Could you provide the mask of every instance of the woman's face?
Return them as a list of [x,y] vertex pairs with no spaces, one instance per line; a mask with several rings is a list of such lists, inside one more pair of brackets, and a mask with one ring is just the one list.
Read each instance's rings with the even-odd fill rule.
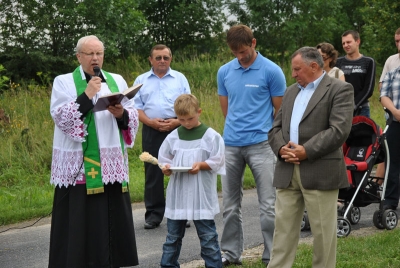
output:
[[322,49],[318,49],[318,50],[321,55],[323,59],[324,65],[324,70],[332,69],[329,67],[331,60],[332,62],[332,58],[330,57],[325,53],[320,50]]

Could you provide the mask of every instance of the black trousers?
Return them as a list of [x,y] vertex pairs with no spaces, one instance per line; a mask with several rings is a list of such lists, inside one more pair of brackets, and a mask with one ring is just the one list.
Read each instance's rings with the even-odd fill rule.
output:
[[385,204],[397,207],[399,202],[399,185],[400,163],[400,123],[393,121],[389,127],[386,134],[387,136],[387,141],[389,149],[390,160],[389,165],[390,163],[387,181],[387,185],[385,193]]
[[[145,185],[144,200],[146,209],[145,216],[145,222],[153,224],[160,224],[163,220],[165,209],[164,182],[164,175],[161,170],[157,165],[144,162],[145,172]],[[162,143],[166,137],[170,132],[160,132],[148,126],[143,124],[142,135],[142,150],[149,153],[154,157],[158,158],[159,149]]]

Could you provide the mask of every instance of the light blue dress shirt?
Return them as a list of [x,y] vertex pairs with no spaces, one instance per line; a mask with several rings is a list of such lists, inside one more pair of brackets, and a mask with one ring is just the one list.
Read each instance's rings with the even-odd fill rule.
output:
[[185,93],[189,94],[191,93],[188,81],[183,74],[170,68],[169,68],[168,72],[161,78],[154,74],[153,69],[137,77],[134,83],[134,85],[142,83],[143,85],[134,98],[135,106],[136,109],[143,110],[146,115],[151,119],[158,118],[166,119],[176,117],[174,110],[174,103],[178,96]]
[[308,84],[305,88],[299,85],[300,91],[296,98],[294,103],[290,125],[290,140],[295,143],[299,145],[299,134],[298,136],[299,125],[304,113],[307,106],[312,96],[325,74],[324,70],[323,73],[319,78],[312,82]]

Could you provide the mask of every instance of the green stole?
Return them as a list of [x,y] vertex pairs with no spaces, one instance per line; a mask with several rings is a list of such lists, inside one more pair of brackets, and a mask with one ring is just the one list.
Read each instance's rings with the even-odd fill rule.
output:
[[[102,180],[101,172],[100,155],[98,142],[96,129],[95,120],[91,120],[94,111],[90,110],[85,117],[84,122],[87,126],[87,135],[85,140],[82,144],[82,148],[84,160],[87,194],[95,194],[104,192],[104,186]],[[77,92],[77,96],[81,95],[85,90],[87,86],[86,78],[82,79],[80,67],[77,67],[73,73],[73,77]],[[115,93],[119,92],[117,84],[111,75],[103,70],[103,72],[106,77],[106,82],[111,92]],[[120,128],[119,131],[123,159],[125,162],[124,153],[124,142]],[[127,182],[123,180],[122,185],[122,192],[128,192]]]
[[179,139],[189,141],[197,140],[202,138],[209,127],[206,125],[202,123],[200,125],[191,129],[187,129],[181,126],[180,126],[177,128]]

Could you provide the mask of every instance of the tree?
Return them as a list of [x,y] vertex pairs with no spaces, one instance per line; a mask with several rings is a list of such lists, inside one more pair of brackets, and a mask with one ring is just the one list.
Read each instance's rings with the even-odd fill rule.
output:
[[13,79],[28,78],[35,78],[38,71],[50,71],[53,76],[70,70],[77,63],[72,60],[75,46],[78,39],[84,35],[95,34],[104,42],[107,49],[107,54],[110,58],[123,56],[133,52],[135,48],[135,39],[145,26],[145,20],[140,11],[136,9],[136,0],[118,0],[113,1],[91,0],[32,0],[26,1],[2,0],[0,7],[0,32],[2,37],[0,41],[0,61],[6,68],[8,73]]
[[205,1],[191,0],[181,0],[177,1],[169,0],[139,0],[139,9],[142,10],[149,24],[146,30],[143,34],[143,38],[150,44],[162,43],[170,47],[173,51],[194,50],[200,52],[208,52],[213,49],[218,49],[214,42],[217,35],[222,31],[225,20],[225,16],[222,10],[222,1],[218,0],[209,0]]
[[230,25],[238,23],[246,24],[253,30],[257,40],[257,45],[259,49],[269,50],[272,54],[279,53],[283,55],[288,48],[289,43],[288,40],[293,38],[288,36],[285,39],[285,29],[287,26],[287,22],[291,20],[295,16],[294,9],[294,5],[289,1],[265,0],[257,1],[249,0],[245,1],[239,0],[233,0],[228,3],[228,6],[231,11],[236,17],[238,21],[230,21]]
[[362,19],[371,23],[363,25],[362,47],[366,49],[375,60],[381,65],[383,65],[388,57],[398,52],[394,44],[394,33],[400,26],[400,19],[397,15],[400,11],[400,4],[398,1],[384,0],[364,0],[365,5],[361,10]]
[[348,0],[329,1],[319,0],[304,0],[300,1],[288,0],[231,0],[228,4],[229,9],[237,18],[237,22],[243,23],[248,25],[254,30],[254,34],[257,39],[257,46],[260,51],[264,51],[271,58],[275,60],[279,60],[282,66],[288,54],[303,46],[315,46],[321,42],[327,42],[339,44],[340,35],[343,29],[350,27],[347,17],[343,18],[342,4]]
[[116,0],[112,1],[96,0],[83,0],[83,2],[78,5],[77,11],[85,18],[84,23],[86,26],[85,33],[95,33],[105,44],[107,52],[107,56],[112,57],[125,58],[134,52],[138,51],[139,37],[144,30],[147,23],[142,13],[138,8],[138,0]]

